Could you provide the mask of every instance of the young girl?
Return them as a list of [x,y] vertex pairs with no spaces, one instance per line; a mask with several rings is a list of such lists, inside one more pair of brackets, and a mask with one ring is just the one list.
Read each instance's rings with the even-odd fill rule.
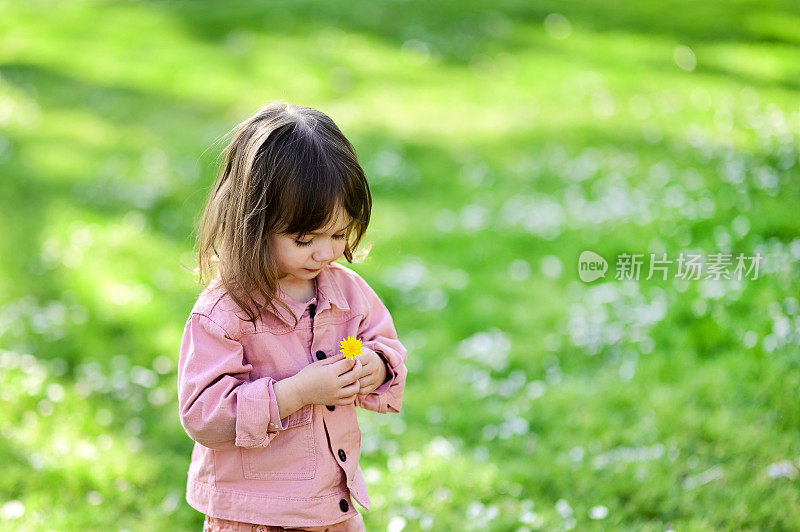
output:
[[[369,498],[359,462],[361,440],[355,406],[381,413],[400,413],[406,375],[406,350],[398,340],[391,316],[376,294],[358,274],[334,262],[343,255],[349,263],[367,227],[371,210],[371,194],[353,147],[329,117],[316,110],[278,102],[266,106],[237,126],[204,211],[198,234],[200,283],[206,286],[189,315],[182,338],[178,374],[179,413],[183,428],[195,442],[188,474],[186,502],[206,516],[204,530],[257,530],[364,531],[363,522],[352,501],[369,510]],[[339,353],[341,340],[352,336],[364,341],[361,354],[352,360]]]

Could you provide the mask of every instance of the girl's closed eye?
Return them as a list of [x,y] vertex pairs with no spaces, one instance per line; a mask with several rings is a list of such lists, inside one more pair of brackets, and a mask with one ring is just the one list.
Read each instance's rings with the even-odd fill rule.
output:
[[[303,247],[310,245],[312,243],[313,239],[307,241],[303,241],[296,238],[295,242],[298,246]],[[333,235],[333,238],[339,240],[344,239],[346,235],[343,233],[339,233],[341,234],[337,234]]]

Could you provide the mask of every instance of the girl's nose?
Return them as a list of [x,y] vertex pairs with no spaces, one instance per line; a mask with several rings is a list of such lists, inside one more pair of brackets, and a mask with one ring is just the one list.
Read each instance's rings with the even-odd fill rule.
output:
[[333,259],[334,255],[333,243],[323,244],[315,253],[312,258],[318,262],[328,261]]

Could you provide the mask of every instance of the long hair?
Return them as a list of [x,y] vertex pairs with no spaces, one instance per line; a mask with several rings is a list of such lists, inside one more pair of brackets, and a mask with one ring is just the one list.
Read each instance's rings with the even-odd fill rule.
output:
[[[328,116],[313,108],[294,106],[282,100],[263,107],[234,128],[232,139],[223,152],[218,174],[205,206],[199,226],[197,243],[198,283],[206,287],[218,276],[225,289],[254,326],[263,309],[275,305],[278,274],[267,235],[274,234],[307,234],[324,227],[332,220],[338,206],[342,206],[352,221],[346,231],[344,256],[350,264],[370,251],[354,253],[368,226],[372,203],[369,187],[352,145]],[[255,295],[260,295],[265,304],[260,304]]]

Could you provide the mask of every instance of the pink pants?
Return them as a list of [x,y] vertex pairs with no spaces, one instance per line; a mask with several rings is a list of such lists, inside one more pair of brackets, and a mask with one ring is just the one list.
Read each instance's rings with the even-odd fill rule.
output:
[[265,525],[260,525],[216,518],[206,515],[204,523],[203,532],[281,532],[285,531],[306,532],[366,532],[361,514],[359,514],[342,522],[331,525],[307,527],[300,528]]

